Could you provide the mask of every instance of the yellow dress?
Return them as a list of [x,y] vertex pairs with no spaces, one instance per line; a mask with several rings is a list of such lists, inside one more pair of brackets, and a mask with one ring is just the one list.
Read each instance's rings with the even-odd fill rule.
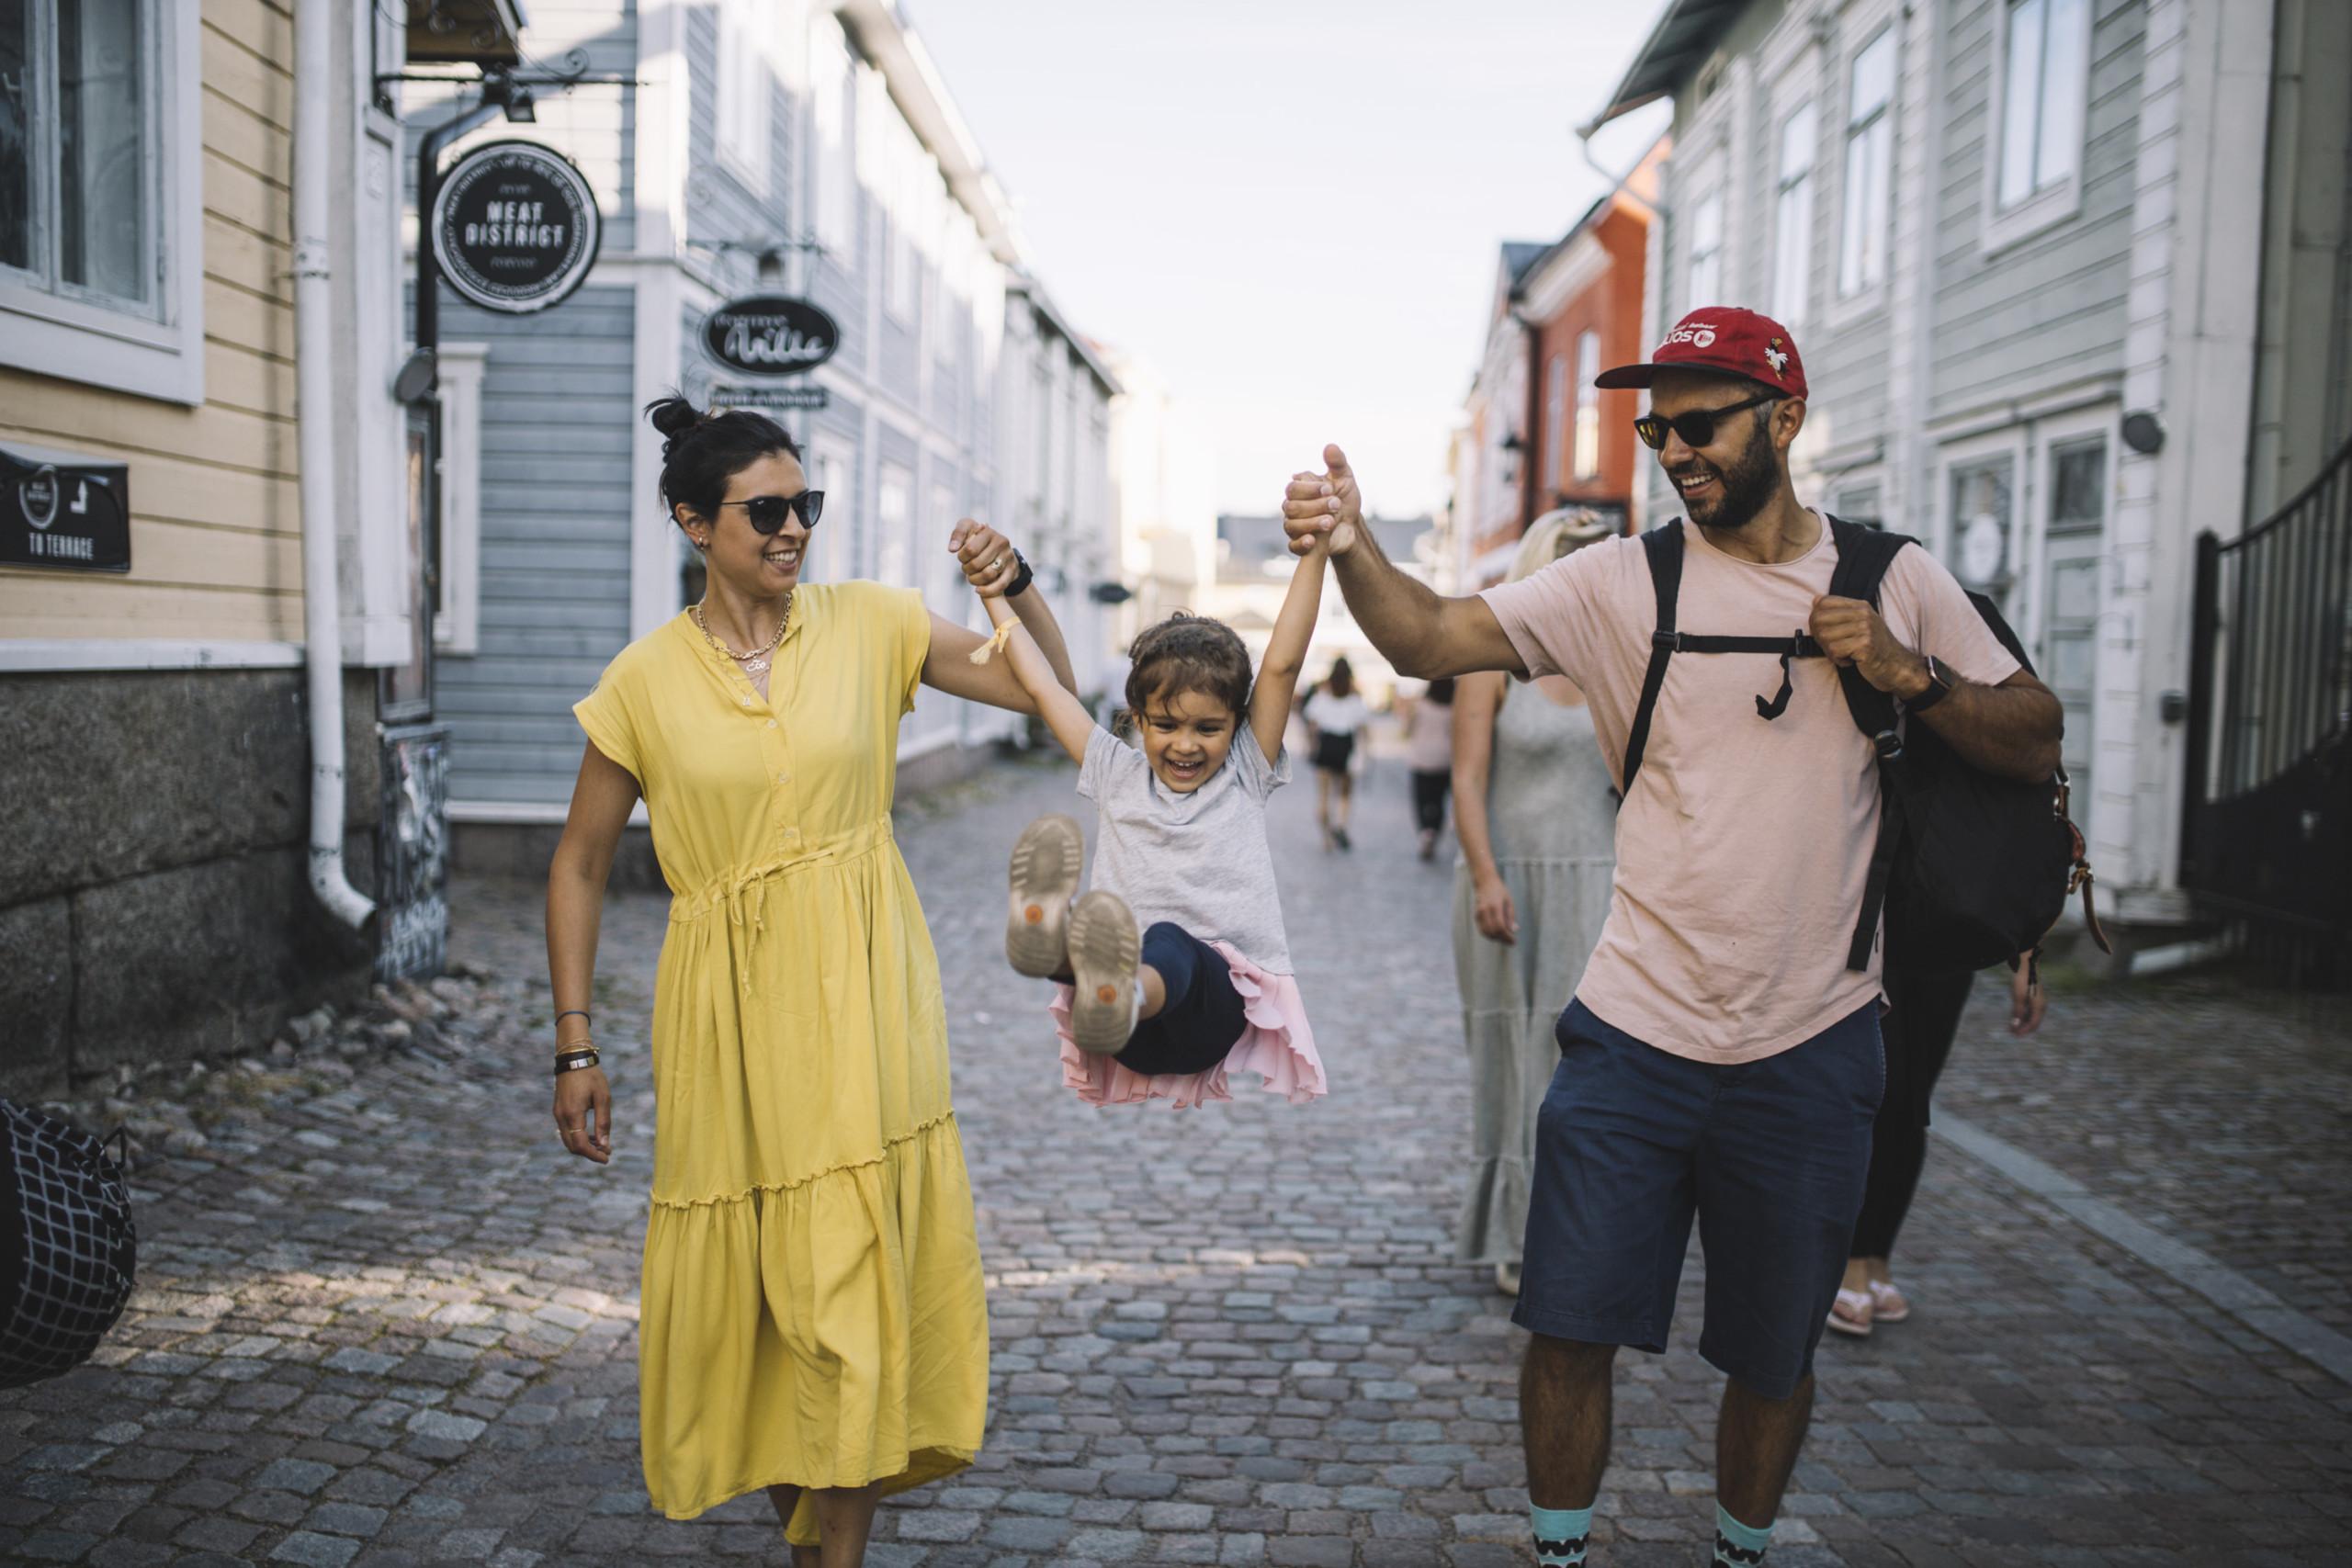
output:
[[[596,749],[639,779],[673,907],[659,965],[650,1055],[660,1111],[640,1314],[641,1447],[652,1505],[679,1519],[769,1484],[904,1490],[964,1468],[978,1450],[986,1423],[988,1324],[972,1197],[951,1103],[944,1011],[936,956],[890,824],[899,720],[910,706],[930,640],[920,595],[865,581],[800,587],[764,701],[734,662],[712,649],[685,614],[621,651],[575,713]],[[805,1497],[789,1530],[796,1543],[814,1542],[813,1509]]]

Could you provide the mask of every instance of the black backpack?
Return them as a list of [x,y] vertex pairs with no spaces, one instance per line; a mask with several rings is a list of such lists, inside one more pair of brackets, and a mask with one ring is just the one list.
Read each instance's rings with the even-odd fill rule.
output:
[[[2036,949],[2074,891],[2081,890],[2087,928],[2103,952],[2109,945],[2091,906],[2091,875],[2081,836],[2068,818],[2069,787],[2063,767],[2048,782],[2026,783],[1988,773],[1966,762],[1927,725],[1900,726],[1894,698],[1876,690],[1852,667],[1838,671],[1849,713],[1877,754],[1883,810],[1866,889],[1849,949],[1847,968],[1866,970],[1884,912],[1889,963],[1920,970],[1975,970]],[[1783,674],[1776,695],[1755,698],[1760,718],[1777,719],[1791,700],[1791,660],[1824,657],[1821,648],[1803,631],[1781,637],[1691,635],[1679,630],[1675,617],[1685,547],[1680,518],[1642,536],[1657,600],[1657,629],[1627,747],[1623,789],[1631,794],[1668,665],[1674,653],[1776,653]],[[1878,605],[1881,581],[1898,550],[1917,541],[1830,517],[1838,559],[1828,592]],[[2030,673],[2022,646],[1988,598],[1968,595],[1996,636]]]

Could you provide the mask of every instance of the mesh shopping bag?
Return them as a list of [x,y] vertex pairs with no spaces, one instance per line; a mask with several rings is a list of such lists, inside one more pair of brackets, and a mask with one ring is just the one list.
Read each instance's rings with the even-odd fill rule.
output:
[[120,1315],[133,1287],[136,1245],[129,1196],[121,1169],[98,1139],[76,1126],[0,1099],[0,1389],[22,1385],[65,1372],[88,1359]]

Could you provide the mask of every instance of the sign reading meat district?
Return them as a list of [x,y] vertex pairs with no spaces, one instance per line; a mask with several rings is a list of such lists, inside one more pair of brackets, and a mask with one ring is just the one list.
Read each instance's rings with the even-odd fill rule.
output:
[[587,181],[566,157],[538,143],[511,140],[488,143],[470,152],[445,175],[435,196],[431,230],[435,257],[444,278],[458,294],[481,308],[514,314],[538,312],[560,302],[580,287],[594,264],[601,241],[601,216]]

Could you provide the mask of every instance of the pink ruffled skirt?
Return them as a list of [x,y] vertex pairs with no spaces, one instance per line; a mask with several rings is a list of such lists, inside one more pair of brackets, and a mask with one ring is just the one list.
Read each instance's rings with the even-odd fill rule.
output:
[[1283,1095],[1291,1104],[1303,1104],[1327,1093],[1326,1077],[1295,978],[1264,971],[1225,942],[1210,942],[1227,964],[1232,982],[1243,999],[1247,1022],[1243,1034],[1218,1066],[1197,1073],[1147,1075],[1132,1071],[1109,1055],[1090,1055],[1078,1047],[1069,1026],[1073,988],[1057,983],[1049,1008],[1057,1033],[1065,1084],[1088,1103],[1103,1106],[1167,1099],[1179,1110],[1232,1099],[1227,1076],[1236,1070],[1259,1075],[1263,1090]]

